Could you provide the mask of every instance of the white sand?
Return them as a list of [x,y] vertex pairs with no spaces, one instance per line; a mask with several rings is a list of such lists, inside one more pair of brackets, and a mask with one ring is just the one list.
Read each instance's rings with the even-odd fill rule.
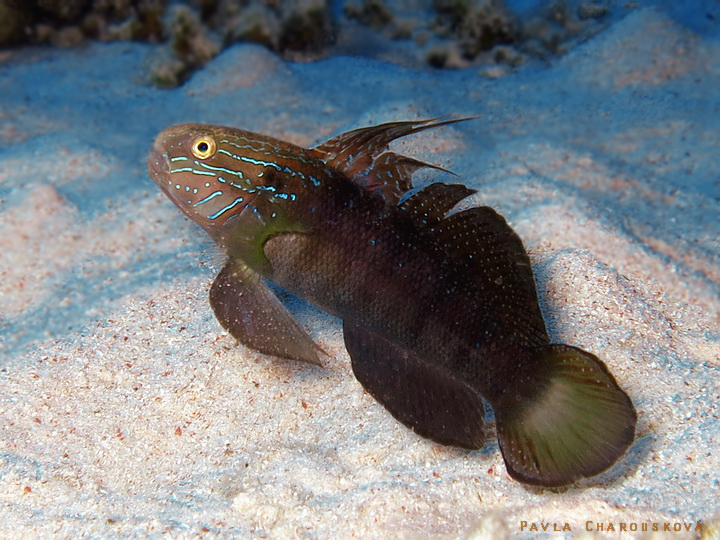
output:
[[[475,70],[426,74],[358,58],[337,58],[313,64],[286,65],[261,48],[240,46],[225,52],[183,88],[161,92],[138,83],[147,49],[134,45],[92,46],[81,52],[12,53],[0,63],[0,469],[0,537],[146,535],[150,534],[338,538],[554,538],[567,537],[648,538],[649,532],[620,532],[621,526],[705,524],[706,539],[719,534],[720,424],[720,194],[717,152],[720,147],[720,44],[693,35],[654,11],[638,11],[549,67],[528,67],[498,80],[486,80]],[[471,202],[499,208],[521,235],[533,259],[542,306],[553,340],[583,347],[604,359],[639,411],[637,441],[614,469],[563,492],[528,488],[508,478],[495,440],[476,453],[447,448],[422,439],[395,422],[353,379],[339,321],[295,299],[290,301],[301,322],[330,356],[325,369],[294,365],[238,347],[213,318],[206,294],[217,267],[215,250],[146,177],[143,159],[156,132],[181,121],[225,123],[309,145],[343,130],[386,121],[443,115],[481,116],[473,122],[427,133],[397,145],[401,150],[452,169],[479,192]],[[682,530],[652,538],[696,538],[699,533]],[[551,532],[567,525],[573,532]]]

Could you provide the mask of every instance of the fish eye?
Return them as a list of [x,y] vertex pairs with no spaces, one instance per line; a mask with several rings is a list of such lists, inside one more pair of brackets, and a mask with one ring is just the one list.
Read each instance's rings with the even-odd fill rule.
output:
[[213,156],[216,151],[216,144],[213,138],[209,136],[203,135],[196,138],[192,143],[191,150],[194,156],[199,159],[206,159]]

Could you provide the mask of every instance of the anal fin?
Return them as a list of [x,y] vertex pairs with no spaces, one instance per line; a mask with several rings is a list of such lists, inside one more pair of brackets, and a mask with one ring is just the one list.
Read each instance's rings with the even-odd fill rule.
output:
[[225,265],[214,281],[210,291],[210,302],[214,312],[221,325],[242,344],[261,353],[320,365],[318,354],[321,350],[297,323],[268,287],[263,283],[257,273],[241,262],[234,260]]
[[485,442],[484,429],[484,405],[479,395],[466,384],[418,357],[412,352],[397,346],[376,334],[354,326],[346,321],[344,325],[345,344],[351,357],[353,372],[363,387],[399,421],[422,436],[443,444],[475,449],[483,447]]

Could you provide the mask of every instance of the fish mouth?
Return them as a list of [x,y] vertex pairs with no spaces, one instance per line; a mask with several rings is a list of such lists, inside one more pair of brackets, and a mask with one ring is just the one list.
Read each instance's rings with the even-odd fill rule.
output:
[[162,188],[164,188],[168,180],[170,172],[170,163],[168,154],[164,149],[159,136],[154,143],[148,158],[148,171],[151,178],[156,184]]

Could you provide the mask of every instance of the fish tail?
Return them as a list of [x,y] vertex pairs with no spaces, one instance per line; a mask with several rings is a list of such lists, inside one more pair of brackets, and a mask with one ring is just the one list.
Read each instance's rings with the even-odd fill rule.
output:
[[545,486],[557,486],[569,484],[581,478],[598,474],[611,466],[626,450],[634,439],[636,412],[629,397],[618,385],[603,363],[592,354],[567,345],[547,345],[534,350],[539,356],[538,372],[507,394],[494,405],[499,443],[508,472],[513,478],[526,483]]

